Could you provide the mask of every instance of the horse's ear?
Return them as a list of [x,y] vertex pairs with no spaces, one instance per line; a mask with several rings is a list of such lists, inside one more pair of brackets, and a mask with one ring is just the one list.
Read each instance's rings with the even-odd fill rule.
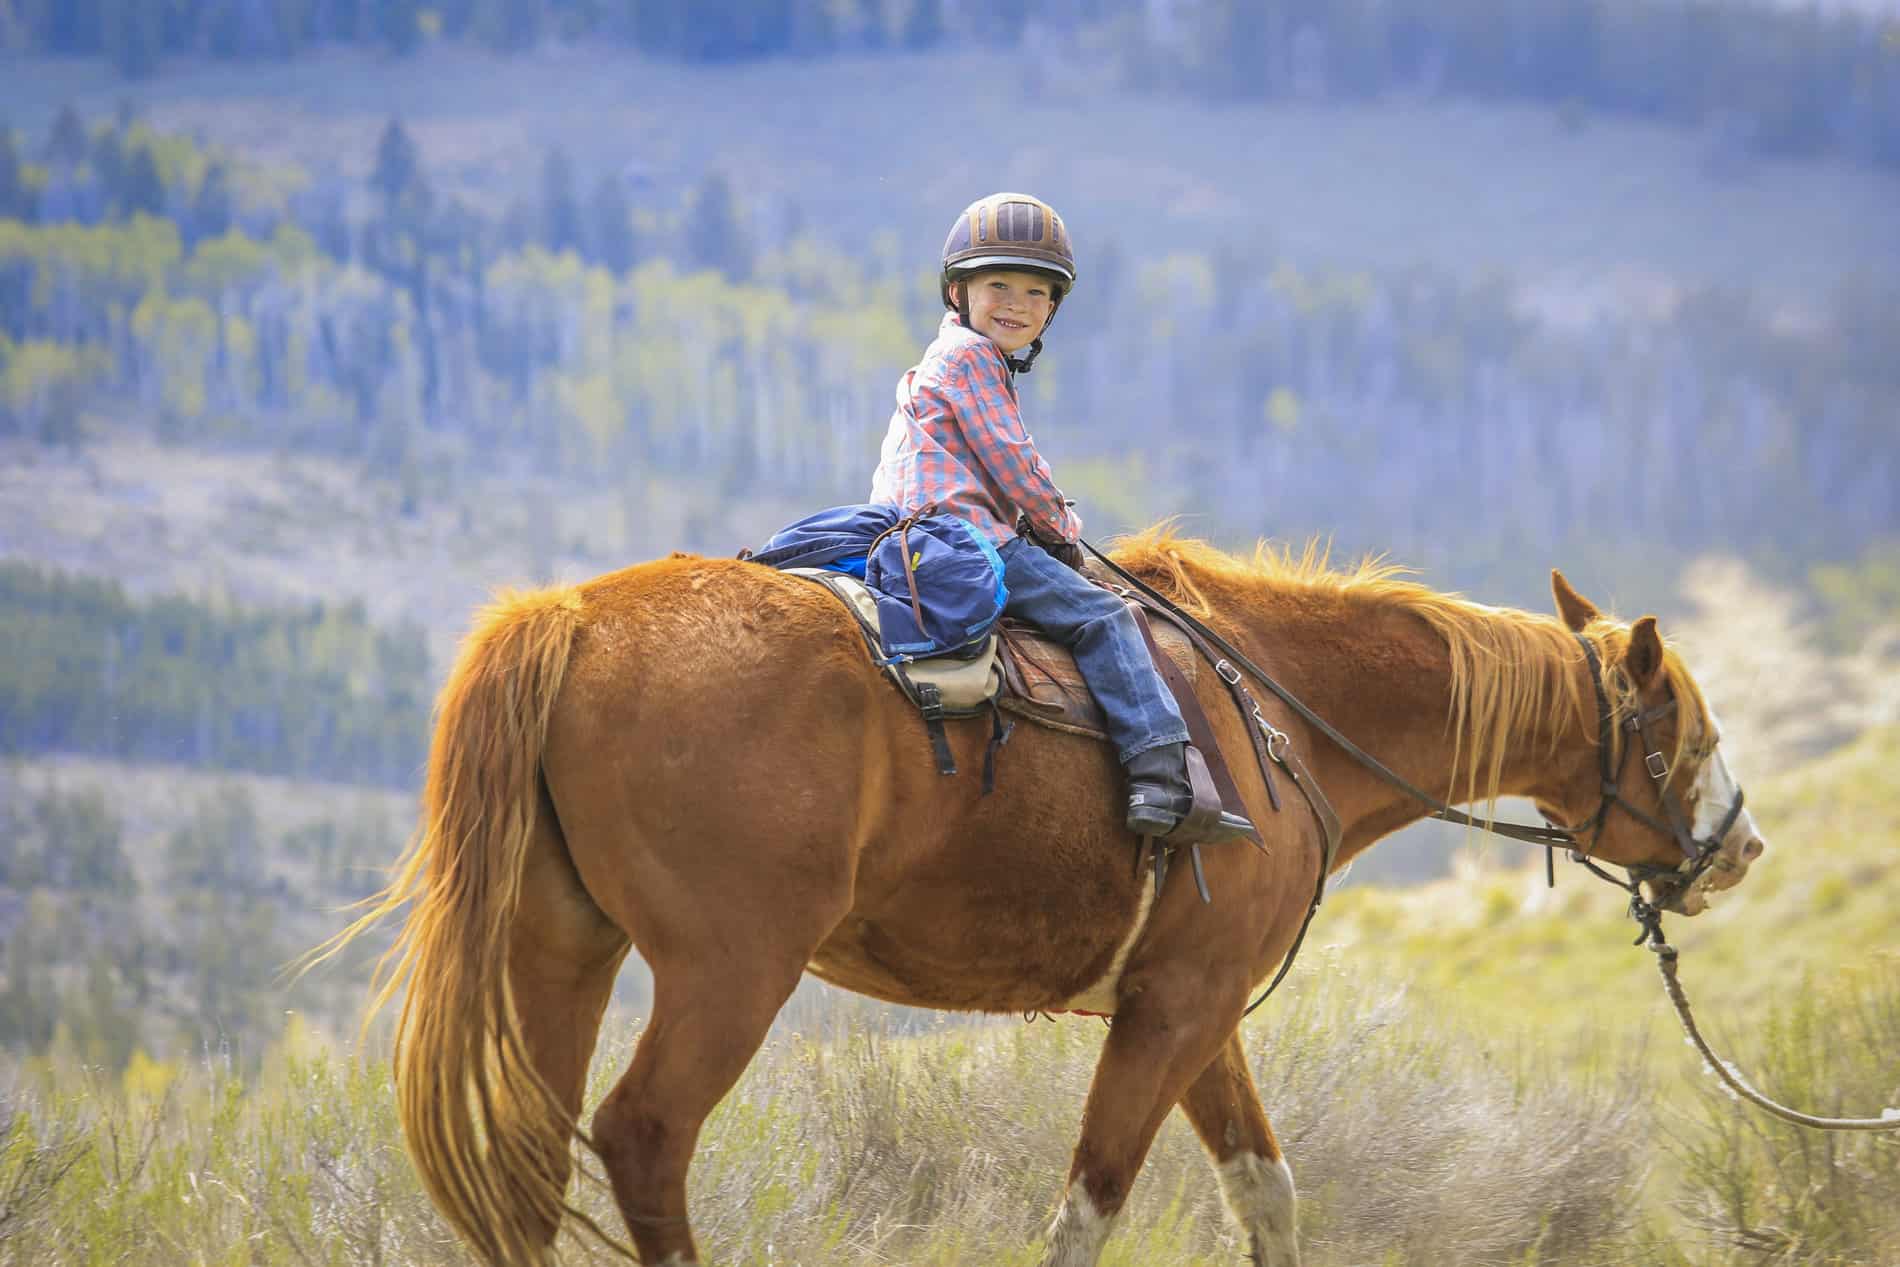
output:
[[1592,603],[1577,592],[1558,569],[1552,569],[1551,584],[1557,610],[1567,626],[1573,631],[1580,632],[1589,624],[1600,617],[1600,612]]
[[1652,685],[1663,668],[1663,647],[1655,616],[1645,615],[1632,625],[1628,650],[1625,659],[1626,670],[1637,687],[1645,689]]

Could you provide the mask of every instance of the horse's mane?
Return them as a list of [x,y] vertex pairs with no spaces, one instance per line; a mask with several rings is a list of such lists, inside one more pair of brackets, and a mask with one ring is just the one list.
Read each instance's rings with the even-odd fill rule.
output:
[[[1344,569],[1333,566],[1327,546],[1313,539],[1300,548],[1260,540],[1249,558],[1237,557],[1204,541],[1179,535],[1168,520],[1117,542],[1116,561],[1188,607],[1210,616],[1220,608],[1207,597],[1210,589],[1230,603],[1286,597],[1310,606],[1314,600],[1334,603],[1348,611],[1399,609],[1417,616],[1439,634],[1451,654],[1451,699],[1447,726],[1454,738],[1452,800],[1495,803],[1510,738],[1561,708],[1579,725],[1595,727],[1596,705],[1574,671],[1583,654],[1575,635],[1554,616],[1480,604],[1409,580],[1410,570],[1377,556],[1366,556]],[[1619,716],[1635,707],[1634,688],[1616,668],[1627,648],[1631,631],[1625,623],[1603,616],[1582,631],[1599,652],[1604,689]],[[1676,650],[1665,644],[1664,671],[1680,708],[1671,768],[1708,727],[1704,696]]]

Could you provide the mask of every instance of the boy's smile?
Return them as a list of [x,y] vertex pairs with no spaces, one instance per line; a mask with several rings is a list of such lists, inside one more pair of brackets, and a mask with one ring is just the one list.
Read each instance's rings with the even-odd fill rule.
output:
[[991,270],[974,274],[957,285],[965,287],[971,328],[989,338],[1007,354],[1012,354],[1030,345],[1041,333],[1054,309],[1053,283],[1049,277],[1035,272],[1011,270]]

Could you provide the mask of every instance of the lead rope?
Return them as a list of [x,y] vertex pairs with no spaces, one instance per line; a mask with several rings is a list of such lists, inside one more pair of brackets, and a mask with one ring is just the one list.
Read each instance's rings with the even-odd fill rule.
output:
[[1828,1131],[1900,1131],[1900,1109],[1887,1109],[1881,1118],[1840,1118],[1811,1115],[1785,1107],[1747,1084],[1730,1064],[1717,1056],[1702,1035],[1693,1018],[1689,1002],[1678,978],[1678,949],[1664,940],[1660,925],[1660,911],[1640,901],[1632,903],[1631,914],[1645,929],[1641,939],[1655,953],[1665,988],[1686,1033],[1706,1063],[1732,1092],[1778,1119],[1799,1126]]

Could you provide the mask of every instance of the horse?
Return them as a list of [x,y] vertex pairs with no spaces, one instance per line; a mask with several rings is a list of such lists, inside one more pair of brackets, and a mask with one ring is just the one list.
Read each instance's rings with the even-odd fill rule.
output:
[[[1259,1267],[1296,1266],[1295,1186],[1244,1057],[1238,1028],[1251,991],[1287,956],[1318,889],[1327,841],[1298,796],[1274,809],[1263,776],[1245,762],[1233,769],[1264,848],[1235,843],[1206,851],[1212,905],[1181,881],[1156,891],[1122,822],[1115,755],[1090,737],[1024,726],[1003,751],[990,796],[974,786],[991,727],[983,720],[948,723],[960,776],[938,774],[921,717],[870,659],[853,618],[819,585],[748,562],[677,554],[574,584],[503,594],[480,614],[439,697],[419,826],[384,889],[331,947],[408,908],[379,970],[370,1016],[403,992],[393,1060],[401,1129],[426,1191],[482,1263],[549,1264],[563,1220],[588,1218],[567,1200],[578,1141],[598,1160],[640,1263],[698,1265],[685,1180],[702,1124],[745,1069],[803,972],[893,1004],[978,1012],[1092,1011],[1111,1015],[1063,1194],[1043,1244],[1043,1267],[1095,1265],[1159,1126],[1177,1106],[1206,1146],[1227,1206]],[[1461,805],[1527,796],[1552,822],[1576,824],[1592,863],[1629,866],[1658,907],[1691,915],[1742,878],[1764,845],[1718,747],[1719,727],[1691,673],[1648,615],[1628,625],[1605,615],[1553,571],[1556,617],[1482,605],[1432,590],[1378,560],[1336,569],[1321,551],[1262,546],[1242,558],[1160,526],[1122,541],[1113,559],[1191,613],[1405,779]],[[1263,718],[1285,735],[1338,811],[1337,868],[1426,809],[1350,756],[1277,699],[1262,696]],[[578,1122],[584,1081],[618,968],[632,950],[652,969],[652,1013],[631,1060],[584,1130]],[[1194,681],[1224,750],[1248,752],[1247,725],[1209,672]],[[1650,774],[1607,792],[1637,731],[1609,720],[1641,720]],[[1696,868],[1663,815],[1691,815],[1712,851]]]

